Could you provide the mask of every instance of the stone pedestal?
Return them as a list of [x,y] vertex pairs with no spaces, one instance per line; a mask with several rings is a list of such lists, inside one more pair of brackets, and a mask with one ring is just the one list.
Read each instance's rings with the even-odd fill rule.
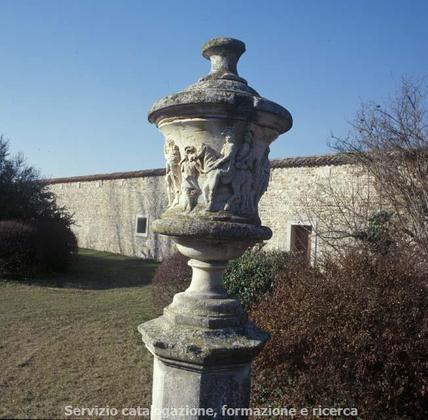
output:
[[245,415],[231,414],[227,409],[244,409],[248,407],[250,390],[250,363],[262,348],[268,337],[249,322],[239,302],[228,295],[223,285],[223,274],[228,261],[240,257],[248,247],[271,237],[270,229],[261,225],[258,213],[258,203],[269,182],[269,144],[292,126],[291,116],[286,109],[260,96],[237,72],[237,61],[245,49],[245,43],[229,38],[217,38],[206,43],[202,50],[203,56],[211,61],[211,72],[182,92],[163,98],[154,104],[149,114],[149,121],[155,123],[165,136],[166,178],[169,206],[161,218],[152,224],[153,231],[172,237],[181,253],[190,258],[189,264],[192,268],[192,282],[187,290],[176,295],[161,317],[141,324],[139,330],[147,347],[154,356],[152,419],[245,419]]
[[[240,416],[232,417],[224,413],[224,408],[229,407],[235,408],[248,407],[250,391],[250,365],[252,359],[267,339],[266,335],[249,325],[238,331],[226,331],[209,333],[177,328],[172,325],[166,325],[156,320],[150,325],[145,325],[140,331],[147,346],[154,356],[152,420],[167,418],[192,420],[213,418],[215,412],[218,419],[245,418]],[[196,412],[195,408],[203,408]]]
[[[250,364],[236,365],[206,366],[182,364],[178,363],[172,365],[155,357],[154,366],[154,374],[153,399],[156,404],[152,409],[161,413],[165,407],[182,407],[176,415],[186,419],[214,418],[207,408],[212,408],[212,413],[219,413],[215,418],[226,418],[223,414],[226,407],[247,407],[249,403],[250,373]],[[189,409],[185,407],[202,408],[203,410]],[[161,418],[161,414],[156,414],[153,418]],[[177,389],[184,390],[178,394]]]
[[[155,359],[154,364],[152,420],[167,418],[194,420],[198,419],[213,418],[207,415],[211,409],[218,419],[232,418],[223,414],[226,408],[248,408],[250,388],[250,365],[252,360],[267,340],[267,335],[253,326],[248,320],[238,300],[229,297],[224,287],[223,278],[226,260],[242,253],[249,244],[235,241],[185,239],[177,239],[181,253],[190,257],[189,264],[192,268],[192,282],[186,291],[177,294],[170,305],[165,309],[162,317],[146,322],[139,327],[143,340]],[[203,408],[199,413],[181,410]],[[193,259],[197,255],[205,261]],[[162,417],[162,414],[170,414],[170,417]],[[200,255],[202,249],[204,256]]]

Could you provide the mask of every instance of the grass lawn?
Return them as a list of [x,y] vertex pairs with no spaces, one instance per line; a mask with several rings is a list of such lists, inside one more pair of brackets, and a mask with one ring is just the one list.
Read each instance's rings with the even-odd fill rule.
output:
[[[77,407],[148,407],[151,399],[152,358],[145,348],[137,331],[138,324],[155,316],[158,310],[152,307],[150,282],[157,264],[139,259],[118,256],[106,253],[82,250],[75,268],[69,275],[49,278],[50,286],[0,280],[0,417],[7,418],[25,417],[40,418],[55,418],[64,417],[64,407],[70,405]],[[60,281],[64,281],[66,287],[54,287]]]

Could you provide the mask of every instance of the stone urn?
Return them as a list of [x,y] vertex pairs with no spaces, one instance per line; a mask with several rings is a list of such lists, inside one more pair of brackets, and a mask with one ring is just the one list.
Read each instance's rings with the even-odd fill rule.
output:
[[[258,202],[268,186],[270,173],[269,144],[292,127],[292,117],[285,108],[260,96],[237,72],[237,62],[245,50],[245,43],[231,38],[217,38],[207,42],[202,48],[202,55],[211,61],[211,72],[185,90],[163,98],[154,103],[147,118],[161,130],[165,138],[166,181],[168,208],[151,226],[155,232],[172,237],[181,253],[190,258],[189,263],[193,271],[192,282],[187,290],[177,294],[162,316],[139,326],[144,342],[155,358],[153,390],[152,419],[161,419],[160,411],[188,407],[215,410],[217,419],[246,418],[227,414],[226,408],[245,408],[249,405],[250,364],[267,340],[267,335],[253,326],[248,320],[238,300],[228,296],[223,284],[223,272],[228,261],[239,257],[248,247],[271,237],[271,230],[261,224],[258,212]],[[208,417],[199,413],[192,415],[171,415],[165,418],[200,419]]]

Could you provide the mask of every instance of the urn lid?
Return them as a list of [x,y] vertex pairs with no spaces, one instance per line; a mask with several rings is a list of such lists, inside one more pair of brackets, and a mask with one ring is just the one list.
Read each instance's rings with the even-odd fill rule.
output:
[[202,56],[211,61],[211,69],[209,74],[199,79],[197,83],[191,85],[183,91],[162,98],[153,104],[148,116],[149,121],[158,125],[163,119],[194,117],[226,116],[230,118],[252,121],[274,129],[281,135],[292,127],[292,118],[289,112],[283,107],[259,95],[257,91],[250,87],[245,79],[239,77],[237,69],[237,63],[240,57],[246,51],[245,45],[242,41],[231,38],[220,37],[208,41],[202,47]]

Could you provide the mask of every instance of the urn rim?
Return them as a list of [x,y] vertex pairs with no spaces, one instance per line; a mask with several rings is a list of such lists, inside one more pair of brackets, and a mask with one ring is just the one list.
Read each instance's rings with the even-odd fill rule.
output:
[[152,106],[148,114],[148,121],[158,126],[165,118],[179,118],[192,116],[199,117],[217,115],[224,118],[243,119],[275,129],[279,135],[285,133],[292,127],[293,121],[291,115],[287,109],[276,103],[263,97],[256,91],[248,85],[246,81],[239,76],[236,69],[236,64],[240,56],[245,50],[245,43],[234,38],[220,37],[207,41],[202,48],[202,54],[206,59],[211,59],[212,67],[209,74],[182,91],[164,97],[156,101]]

